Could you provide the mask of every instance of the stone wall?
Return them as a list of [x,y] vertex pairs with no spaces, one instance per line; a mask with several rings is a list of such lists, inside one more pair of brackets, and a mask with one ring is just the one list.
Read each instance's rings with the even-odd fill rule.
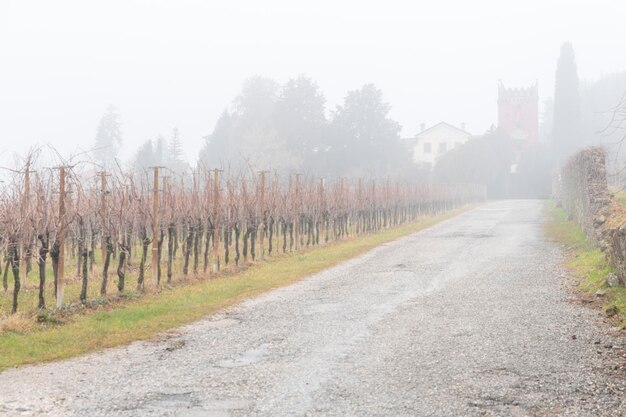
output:
[[561,178],[559,194],[561,204],[573,220],[577,221],[590,239],[596,243],[600,240],[600,228],[609,212],[610,194],[608,188],[606,175],[605,152],[602,147],[591,147],[574,154],[561,169]]
[[561,169],[559,187],[554,194],[558,196],[561,204],[571,218],[579,224],[586,234],[588,238],[602,249],[616,270],[622,284],[626,282],[626,225],[622,226],[620,218],[622,210],[616,210],[617,203],[612,200],[607,184],[606,157],[604,149],[600,147],[591,147],[574,154]]

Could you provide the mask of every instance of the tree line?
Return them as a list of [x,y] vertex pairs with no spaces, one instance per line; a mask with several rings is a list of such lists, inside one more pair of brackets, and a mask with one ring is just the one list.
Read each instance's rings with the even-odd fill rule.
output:
[[[365,176],[401,178],[415,178],[419,172],[411,160],[412,152],[400,138],[401,125],[389,117],[391,105],[384,101],[382,91],[370,83],[347,93],[342,103],[334,109],[328,109],[324,95],[316,83],[306,76],[295,77],[282,85],[270,78],[255,76],[246,80],[238,94],[217,120],[212,132],[203,138],[204,142],[196,161],[186,162],[180,143],[181,132],[174,128],[170,135],[147,140],[139,147],[130,165],[140,172],[148,166],[164,165],[178,173],[190,170],[192,166],[216,166],[226,169],[241,169],[249,165],[285,174],[296,171],[332,178],[343,176]],[[120,116],[111,106],[102,118],[97,132],[94,155],[97,163],[110,171],[121,164],[115,159],[122,140]]]

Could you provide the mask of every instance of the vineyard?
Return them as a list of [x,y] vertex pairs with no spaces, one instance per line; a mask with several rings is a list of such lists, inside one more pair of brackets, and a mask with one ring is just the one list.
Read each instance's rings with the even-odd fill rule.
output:
[[131,172],[99,172],[80,164],[45,167],[30,156],[19,170],[11,170],[0,185],[0,271],[4,291],[0,295],[0,315],[47,308],[51,305],[62,308],[77,304],[87,305],[100,303],[113,296],[135,294],[196,279],[210,279],[224,270],[233,271],[258,260],[392,227],[484,199],[484,186],[413,184],[374,179],[338,179],[332,182],[306,175],[293,174],[283,178],[276,173],[253,171],[235,173],[212,169],[199,169],[187,175],[177,175],[163,167],[148,168],[141,176]]

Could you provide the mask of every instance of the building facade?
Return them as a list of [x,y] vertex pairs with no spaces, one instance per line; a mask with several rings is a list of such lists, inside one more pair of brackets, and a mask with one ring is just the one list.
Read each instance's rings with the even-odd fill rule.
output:
[[413,159],[415,163],[432,169],[440,157],[456,147],[470,140],[471,134],[464,129],[463,123],[460,128],[444,122],[441,122],[427,129],[423,129],[415,138],[415,144],[413,150]]

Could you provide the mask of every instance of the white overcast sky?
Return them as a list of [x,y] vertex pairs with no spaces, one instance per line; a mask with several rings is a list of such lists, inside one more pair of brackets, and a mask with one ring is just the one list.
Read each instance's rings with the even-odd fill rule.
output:
[[317,81],[331,108],[340,103],[346,92],[367,83],[376,83],[392,106],[392,117],[402,124],[404,137],[416,134],[422,121],[429,125],[444,120],[457,125],[465,121],[470,132],[481,133],[496,121],[497,79],[502,79],[506,86],[525,86],[539,80],[541,99],[552,96],[556,61],[562,41],[573,41],[581,79],[594,80],[605,74],[626,69],[626,0],[522,0],[340,1],[266,0],[262,1],[122,0],[0,0],[0,159],[39,143],[50,143],[64,153],[91,147],[99,120],[109,102],[115,105],[122,117],[125,148],[123,156],[129,156],[140,143],[179,126],[187,158],[194,163],[204,135],[211,132],[216,120],[250,75],[266,75],[281,82],[302,73]]

